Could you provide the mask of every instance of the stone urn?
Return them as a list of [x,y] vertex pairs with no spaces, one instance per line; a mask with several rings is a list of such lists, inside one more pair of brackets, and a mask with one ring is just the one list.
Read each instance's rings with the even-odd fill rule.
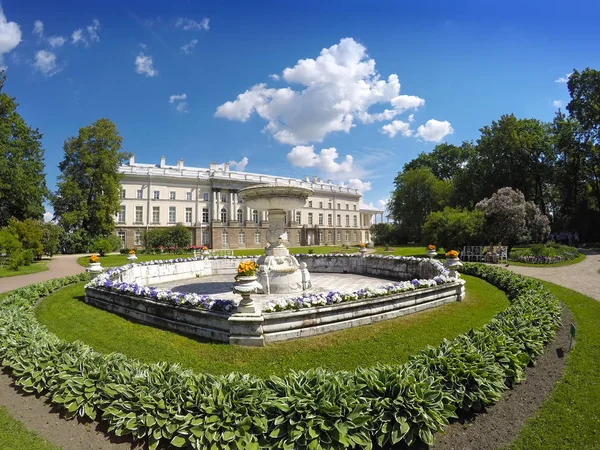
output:
[[127,257],[127,260],[131,262],[133,262],[137,260],[138,259],[136,255],[135,254],[134,252],[133,254],[129,254]]
[[458,278],[459,276],[457,272],[455,271],[459,268],[462,267],[462,263],[458,257],[454,258],[447,258],[444,264],[445,267],[450,271],[449,276],[453,278]]
[[206,259],[207,258],[210,256],[210,251],[208,250],[202,250],[201,252],[201,256]]
[[362,257],[366,256],[367,250],[365,247],[361,247],[359,250],[360,253]]
[[242,296],[242,299],[238,305],[237,312],[243,314],[256,314],[260,312],[259,309],[251,297],[251,295],[256,293],[262,286],[257,280],[257,275],[240,275],[236,277],[236,282],[233,288],[234,292]]
[[437,250],[430,250],[428,249],[426,253],[429,258],[432,259],[436,257],[437,255]]
[[90,262],[86,271],[90,273],[92,278],[96,277],[98,275],[104,271],[103,267],[102,267],[100,262]]

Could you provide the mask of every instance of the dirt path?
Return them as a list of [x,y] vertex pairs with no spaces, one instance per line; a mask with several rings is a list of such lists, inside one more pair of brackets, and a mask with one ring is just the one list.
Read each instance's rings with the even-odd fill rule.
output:
[[557,267],[535,267],[515,266],[509,265],[508,269],[519,274],[537,278],[563,286],[600,301],[600,275],[598,271],[600,268],[600,256],[599,252],[581,251],[586,254],[586,258],[581,262],[573,265]]
[[39,282],[61,277],[77,274],[82,272],[86,269],[75,262],[80,255],[55,255],[48,263],[48,270],[32,274],[4,278],[0,278],[0,293],[9,291]]

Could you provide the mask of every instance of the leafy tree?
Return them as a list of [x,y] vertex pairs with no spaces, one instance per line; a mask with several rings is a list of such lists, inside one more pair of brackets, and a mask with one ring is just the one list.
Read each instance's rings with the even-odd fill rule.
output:
[[169,228],[170,234],[170,245],[178,248],[182,248],[188,246],[191,240],[191,234],[189,230],[182,224],[177,224],[174,226]]
[[119,196],[121,175],[118,171],[119,164],[130,155],[122,150],[122,139],[118,132],[114,123],[107,119],[99,119],[91,125],[80,129],[77,137],[71,137],[66,140],[64,146],[64,158],[59,165],[61,172],[58,183],[58,189],[53,199],[54,211],[60,225],[68,232],[83,230],[93,237],[107,236],[114,231],[114,217],[118,212],[120,204]]
[[22,250],[22,245],[18,235],[14,228],[6,227],[0,229],[0,254],[5,254],[9,256]]
[[91,244],[91,240],[89,234],[84,229],[79,229],[64,234],[63,240],[61,244],[62,252],[66,254],[82,253],[86,253],[89,249]]
[[406,244],[408,240],[408,236],[401,227],[396,224],[390,223],[380,223],[371,225],[370,232],[375,245],[399,245]]
[[454,249],[460,251],[464,245],[481,245],[484,239],[484,215],[482,211],[478,210],[469,211],[465,209],[445,207],[443,211],[432,212],[427,218],[423,228],[423,234],[425,242],[430,243],[443,248],[447,251]]
[[452,182],[438,179],[429,168],[423,167],[399,173],[395,180],[395,189],[391,197],[390,204],[391,214],[396,223],[406,230],[409,240],[421,242],[422,227],[427,217],[431,212],[440,210],[447,205],[452,194]]
[[4,72],[0,71],[0,227],[6,226],[11,217],[21,220],[30,218],[35,219],[41,219],[44,212],[43,201],[48,195],[45,179],[44,168],[44,152],[41,141],[42,135],[38,130],[30,127],[17,111],[17,102],[2,91],[6,77]]
[[585,150],[584,166],[586,179],[594,195],[596,202],[595,208],[600,210],[600,71],[587,68],[581,72],[574,70],[567,84],[571,98],[567,108],[570,113],[579,123],[581,127],[579,135]]
[[146,246],[156,248],[160,246],[165,247],[163,248],[174,247],[181,248],[189,245],[191,237],[190,231],[186,227],[181,224],[174,225],[176,226],[165,228],[155,228],[143,233],[143,240]]
[[520,191],[507,187],[500,189],[490,197],[479,202],[475,207],[483,212],[485,219],[485,231],[487,240],[500,241],[510,248],[517,243],[534,239],[541,240],[550,230],[548,218],[542,214],[538,207],[531,202],[526,202],[525,197]]
[[41,242],[43,249],[44,254],[51,257],[55,254],[58,253],[61,247],[61,242],[64,240],[65,236],[64,230],[60,226],[50,222],[42,223],[41,230],[42,228],[42,235]]
[[429,153],[420,153],[418,157],[405,164],[404,171],[420,168],[429,168],[434,175],[439,179],[444,180],[451,180],[456,174],[460,170],[475,153],[475,148],[473,144],[469,142],[464,142],[460,147],[450,144],[445,143],[439,144]]

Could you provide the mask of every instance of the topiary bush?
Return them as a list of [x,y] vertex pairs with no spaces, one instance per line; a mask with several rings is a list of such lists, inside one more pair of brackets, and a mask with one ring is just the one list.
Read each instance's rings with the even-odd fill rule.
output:
[[107,421],[109,430],[120,436],[128,434],[147,440],[152,450],[162,443],[178,447],[228,449],[291,448],[330,449],[389,447],[399,444],[410,446],[423,442],[431,445],[435,435],[462,411],[473,411],[497,401],[503,391],[523,379],[523,369],[543,351],[544,344],[552,339],[560,322],[561,304],[538,283],[499,268],[465,263],[463,272],[482,278],[506,292],[512,304],[482,328],[442,342],[438,347],[428,347],[404,364],[359,368],[352,372],[316,369],[263,379],[238,373],[221,376],[195,373],[167,363],[145,364],[118,354],[101,354],[80,342],[64,342],[36,321],[33,307],[38,300],[64,285],[85,280],[88,276],[84,274],[32,285],[15,291],[0,301],[0,362],[10,369],[15,383],[26,391],[47,395],[54,404],[64,408],[67,418],[78,416]]

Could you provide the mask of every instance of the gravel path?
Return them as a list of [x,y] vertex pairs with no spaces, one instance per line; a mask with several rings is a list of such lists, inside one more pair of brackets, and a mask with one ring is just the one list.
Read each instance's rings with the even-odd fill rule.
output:
[[534,277],[566,287],[600,301],[600,275],[598,271],[600,268],[600,253],[591,251],[579,250],[587,256],[582,262],[572,265],[557,267],[544,267],[514,266],[510,265],[508,269],[525,276]]
[[48,270],[32,274],[4,278],[0,278],[0,293],[6,292],[39,282],[70,275],[74,275],[85,271],[85,268],[76,263],[77,258],[83,255],[55,255],[48,263]]

